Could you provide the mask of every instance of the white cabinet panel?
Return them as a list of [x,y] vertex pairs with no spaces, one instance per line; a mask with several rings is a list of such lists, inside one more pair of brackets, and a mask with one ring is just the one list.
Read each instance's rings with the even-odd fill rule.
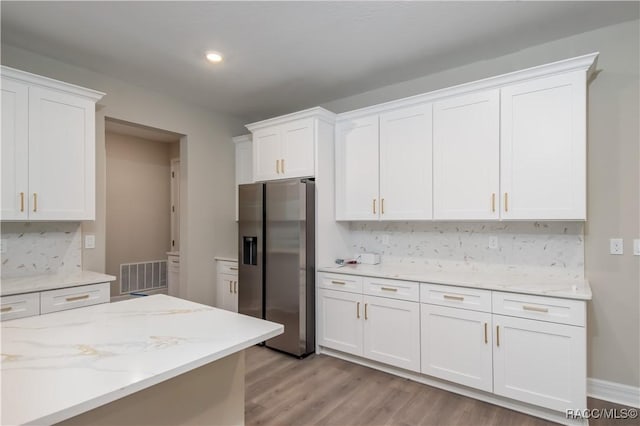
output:
[[498,315],[493,315],[494,327],[494,392],[499,395],[561,411],[571,408],[586,408],[586,335],[585,328]]
[[424,104],[419,106],[400,109],[385,113],[380,115],[380,155],[380,219],[385,220],[424,220],[432,218],[432,104]]
[[281,178],[279,162],[281,158],[281,135],[279,127],[271,127],[257,130],[253,134],[253,176],[256,181],[272,180]]
[[551,219],[586,220],[586,76],[584,72],[575,72],[512,85],[501,89],[501,187],[503,199],[501,216],[505,219]]
[[500,130],[499,89],[461,96],[434,104],[433,133],[433,148],[434,156],[433,171],[434,219],[457,220],[497,219],[499,215],[499,168]]
[[281,172],[286,178],[314,176],[314,166],[315,162],[314,147],[314,119],[310,118],[295,121],[282,125],[282,153],[280,166]]
[[346,121],[337,124],[336,137],[336,151],[335,155],[336,167],[336,220],[377,220],[379,215],[379,207],[378,192],[379,188],[378,115]]
[[492,292],[493,306],[493,312],[499,314],[552,322],[581,326],[586,326],[586,305],[584,301],[514,293],[498,292]]
[[168,295],[176,297],[180,296],[180,255],[169,255],[167,262],[167,271],[168,279],[167,283],[168,287]]
[[40,293],[29,293],[27,294],[23,294],[4,296],[0,298],[0,321],[22,318],[32,316],[40,315]]
[[56,312],[70,309],[110,302],[110,283],[102,283],[54,290],[46,291],[40,293],[40,310],[41,314]]
[[488,290],[470,288],[437,284],[420,283],[420,302],[465,309],[488,312],[492,312],[492,292]]
[[398,367],[418,372],[420,371],[420,303],[397,300],[365,295],[363,299],[364,303],[364,356],[371,359]]
[[318,287],[320,287],[335,290],[352,292],[361,294],[363,287],[363,278],[359,276],[340,274],[323,273],[319,275]]
[[218,260],[216,262],[217,279],[216,288],[216,307],[234,312],[238,312],[238,266],[237,262]]
[[320,345],[347,353],[358,355],[363,355],[363,327],[361,319],[363,314],[362,295],[347,292],[319,289],[318,294],[318,332],[319,336],[318,341]]
[[28,216],[28,201],[29,197],[28,180],[28,86],[24,84],[7,79],[3,79],[1,97],[1,155],[2,178],[1,189],[1,208],[0,217],[4,220],[26,220]]
[[417,282],[373,277],[363,277],[363,293],[369,295],[418,302],[419,300],[419,285]]
[[432,305],[421,304],[421,341],[422,373],[490,392],[493,388],[492,353],[492,337],[491,314],[487,313]]
[[235,145],[235,164],[236,168],[235,173],[235,214],[236,222],[238,219],[238,185],[252,183],[253,181],[253,148],[250,134],[249,135],[233,138]]

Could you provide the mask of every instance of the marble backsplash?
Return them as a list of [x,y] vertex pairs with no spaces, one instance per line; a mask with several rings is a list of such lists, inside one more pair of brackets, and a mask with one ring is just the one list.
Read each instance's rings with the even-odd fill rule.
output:
[[[406,222],[351,222],[350,227],[350,241],[353,253],[368,252],[380,253],[383,263],[400,263],[423,264],[433,267],[452,265],[458,267],[483,268],[494,267],[511,269],[515,268],[544,269],[556,275],[574,278],[584,278],[584,225],[579,222],[512,222],[480,223],[458,222],[454,223]],[[490,237],[498,237],[498,248],[489,248]]]
[[6,278],[17,277],[47,273],[79,272],[82,268],[81,224],[76,222],[36,222],[26,223],[2,222],[1,227],[1,237],[6,251],[1,254],[1,277]]

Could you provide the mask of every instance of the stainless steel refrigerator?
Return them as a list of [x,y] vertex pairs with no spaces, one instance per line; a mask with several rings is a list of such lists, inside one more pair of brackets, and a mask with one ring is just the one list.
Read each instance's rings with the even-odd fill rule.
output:
[[300,357],[312,353],[315,349],[315,183],[311,180],[295,180],[239,185],[239,255],[238,308],[240,313],[284,324],[284,334],[265,341],[266,346]]

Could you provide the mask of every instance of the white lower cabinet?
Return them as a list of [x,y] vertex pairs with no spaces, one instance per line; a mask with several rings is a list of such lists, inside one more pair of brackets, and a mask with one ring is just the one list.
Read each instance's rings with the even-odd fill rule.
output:
[[216,307],[234,312],[238,312],[238,266],[237,262],[224,260],[217,260],[217,264]]
[[[318,292],[318,321],[319,345],[416,372],[420,372],[420,305],[416,302],[343,291],[321,288]],[[335,274],[331,274],[332,280],[321,278],[319,282],[321,286],[329,286],[331,282],[338,281]],[[389,289],[394,289],[393,280],[387,280]],[[404,285],[404,281],[398,281],[397,289]],[[353,277],[345,276],[343,281],[351,281]],[[365,288],[370,287],[369,283],[364,283]]]
[[27,294],[23,294],[4,296],[0,298],[0,321],[15,319],[26,317],[39,315],[40,311],[40,293],[29,293]]
[[586,329],[582,327],[500,315],[493,315],[495,333],[493,353],[494,369],[494,393],[507,397],[556,410],[564,411],[569,408],[586,408]]
[[168,255],[167,266],[167,275],[168,295],[176,297],[179,297],[180,293],[180,255],[172,254]]
[[421,344],[422,348],[421,357],[422,373],[468,386],[490,392],[493,390],[492,354],[492,313],[425,304],[421,304]]

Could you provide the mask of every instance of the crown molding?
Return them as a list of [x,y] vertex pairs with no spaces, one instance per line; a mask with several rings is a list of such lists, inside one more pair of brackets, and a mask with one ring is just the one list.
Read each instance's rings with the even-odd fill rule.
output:
[[286,123],[295,120],[307,118],[314,118],[331,124],[335,123],[336,114],[321,107],[312,108],[273,118],[245,125],[245,126],[249,131],[253,132],[258,129]]
[[251,142],[252,140],[252,135],[250,134],[246,134],[240,136],[232,137],[232,141],[236,144],[247,142]]

